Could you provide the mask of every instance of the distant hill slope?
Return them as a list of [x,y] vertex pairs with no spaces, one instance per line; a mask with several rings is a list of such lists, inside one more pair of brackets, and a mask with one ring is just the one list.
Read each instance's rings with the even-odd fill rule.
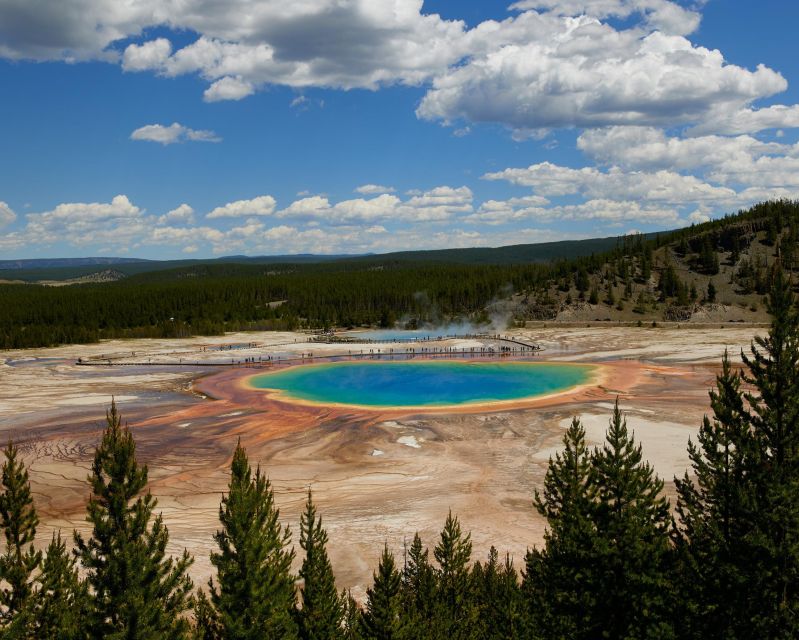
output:
[[619,237],[614,237],[515,245],[492,248],[467,248],[394,252],[383,254],[349,255],[317,255],[311,254],[264,256],[226,256],[214,259],[148,260],[129,258],[73,258],[0,261],[0,280],[34,282],[78,279],[103,271],[97,267],[113,266],[115,271],[126,276],[162,271],[194,268],[200,266],[212,267],[202,270],[205,274],[230,272],[215,265],[321,265],[344,262],[351,268],[366,264],[371,265],[402,263],[443,263],[450,264],[503,265],[530,263],[543,263],[607,252],[619,243]]
[[117,257],[80,257],[78,258],[54,258],[32,259],[6,260],[0,260],[0,270],[25,270],[46,269],[70,267],[92,267],[100,265],[105,266],[138,263],[145,263],[150,261],[144,259]]

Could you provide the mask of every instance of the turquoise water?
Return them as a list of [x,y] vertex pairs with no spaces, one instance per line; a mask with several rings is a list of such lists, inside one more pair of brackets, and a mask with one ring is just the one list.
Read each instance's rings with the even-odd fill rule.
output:
[[346,362],[299,366],[257,376],[250,380],[255,388],[281,391],[287,396],[307,401],[381,407],[442,406],[516,400],[557,392],[588,381],[594,369],[591,365],[502,362],[411,361],[407,362]]

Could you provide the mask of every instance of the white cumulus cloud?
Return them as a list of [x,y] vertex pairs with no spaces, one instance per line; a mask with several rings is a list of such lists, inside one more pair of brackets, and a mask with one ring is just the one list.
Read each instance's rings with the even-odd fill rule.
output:
[[133,131],[130,136],[131,140],[142,141],[151,141],[166,145],[188,141],[207,142],[212,142],[216,143],[222,141],[221,137],[217,136],[213,131],[205,130],[195,130],[175,122],[168,126],[159,124],[145,125]]
[[6,202],[0,201],[0,227],[5,226],[15,221],[17,217],[16,214]]
[[276,206],[276,201],[271,195],[264,195],[252,199],[235,201],[214,209],[206,215],[206,219],[230,218],[250,216],[268,216],[274,213]]
[[240,77],[226,76],[217,80],[204,92],[203,97],[206,102],[213,102],[231,100],[233,101],[240,100],[254,93],[255,90],[253,85]]
[[358,187],[353,191],[365,195],[376,195],[388,193],[394,193],[395,189],[392,187],[375,184],[366,184]]
[[125,71],[141,71],[159,69],[164,65],[169,58],[172,52],[172,46],[169,40],[165,38],[158,38],[158,39],[146,42],[141,45],[133,44],[129,45],[125,50],[122,59],[122,66]]
[[418,117],[448,123],[460,121],[501,123],[515,130],[530,131],[571,126],[584,127],[630,124],[671,126],[701,122],[713,113],[736,111],[752,101],[784,90],[788,84],[780,74],[762,65],[754,71],[726,63],[721,53],[694,45],[684,37],[667,35],[656,31],[643,37],[635,30],[619,31],[590,17],[556,18],[534,14],[527,21],[546,21],[551,34],[546,37],[533,37],[522,43],[512,43],[473,57],[466,63],[436,77],[417,109]]
[[698,12],[688,9],[668,0],[524,0],[514,3],[511,7],[518,10],[543,10],[564,16],[588,15],[601,19],[612,18],[628,18],[639,13],[650,27],[670,34],[685,35],[690,34],[698,28],[701,18]]
[[158,224],[195,224],[195,211],[191,206],[185,203],[181,203],[177,208],[171,210],[158,218]]

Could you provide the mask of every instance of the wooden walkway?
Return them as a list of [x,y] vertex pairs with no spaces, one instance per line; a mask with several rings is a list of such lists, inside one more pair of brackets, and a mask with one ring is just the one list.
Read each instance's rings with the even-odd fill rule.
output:
[[[262,368],[317,362],[331,362],[353,360],[387,360],[475,358],[499,358],[537,355],[542,350],[540,346],[505,336],[486,336],[468,336],[468,338],[497,343],[480,347],[454,347],[432,346],[436,342],[454,338],[446,338],[412,341],[417,346],[407,347],[408,342],[358,341],[357,344],[405,344],[400,348],[367,348],[356,350],[349,349],[347,353],[315,355],[311,351],[294,356],[285,357],[268,354],[213,362],[195,358],[198,353],[209,353],[220,354],[236,350],[261,348],[254,342],[222,348],[207,349],[182,352],[162,352],[154,354],[146,359],[136,359],[135,351],[128,355],[99,356],[88,358],[79,358],[76,364],[80,366],[107,367],[231,367]],[[172,357],[172,359],[152,362],[151,357]],[[270,345],[270,349],[276,346],[292,346],[297,343],[283,343],[279,345]],[[324,344],[340,344],[334,342]]]

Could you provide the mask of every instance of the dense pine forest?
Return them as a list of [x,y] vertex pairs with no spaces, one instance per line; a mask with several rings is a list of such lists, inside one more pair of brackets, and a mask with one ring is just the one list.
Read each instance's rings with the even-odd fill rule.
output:
[[489,264],[491,250],[480,251],[479,263],[429,262],[421,258],[375,257],[336,260],[317,264],[203,264],[135,275],[117,281],[54,287],[29,284],[0,284],[0,349],[93,342],[107,337],[177,337],[220,334],[226,331],[258,329],[315,329],[369,325],[393,326],[397,322],[439,323],[456,318],[486,320],[492,305],[504,301],[511,321],[560,319],[573,309],[584,310],[578,318],[596,320],[687,320],[700,308],[719,303],[740,309],[745,318],[758,321],[765,312],[763,298],[770,286],[771,267],[778,256],[784,268],[792,272],[798,257],[799,203],[791,201],[766,202],[743,212],[696,226],[648,237],[639,235],[620,237],[611,250],[572,259],[560,258],[547,263],[508,263],[509,251],[498,254],[497,264]]
[[[43,552],[34,545],[38,520],[26,470],[13,443],[6,447],[0,496],[0,525],[5,537],[5,552],[0,558],[0,631],[3,638],[72,639],[393,639],[708,639],[799,638],[799,313],[790,278],[778,265],[769,271],[768,309],[773,319],[766,337],[757,338],[737,371],[725,355],[698,438],[687,445],[693,469],[677,480],[677,501],[672,506],[663,495],[663,482],[644,459],[617,403],[603,445],[590,450],[579,418],[575,418],[563,438],[563,449],[550,460],[544,483],[529,499],[548,524],[544,541],[519,560],[503,556],[493,547],[475,556],[469,536],[454,513],[447,516],[438,541],[422,541],[417,534],[407,549],[374,549],[377,563],[365,602],[358,605],[347,591],[338,592],[326,546],[328,538],[310,490],[296,540],[280,517],[266,471],[252,465],[241,445],[233,453],[228,490],[221,499],[216,546],[210,561],[216,572],[208,585],[193,585],[187,574],[193,560],[188,551],[176,559],[167,555],[168,525],[155,512],[157,499],[146,491],[149,470],[137,461],[134,438],[112,404],[90,473],[91,496],[86,507],[91,534],[67,540],[56,534]],[[303,559],[298,576],[291,572],[296,553]]]

